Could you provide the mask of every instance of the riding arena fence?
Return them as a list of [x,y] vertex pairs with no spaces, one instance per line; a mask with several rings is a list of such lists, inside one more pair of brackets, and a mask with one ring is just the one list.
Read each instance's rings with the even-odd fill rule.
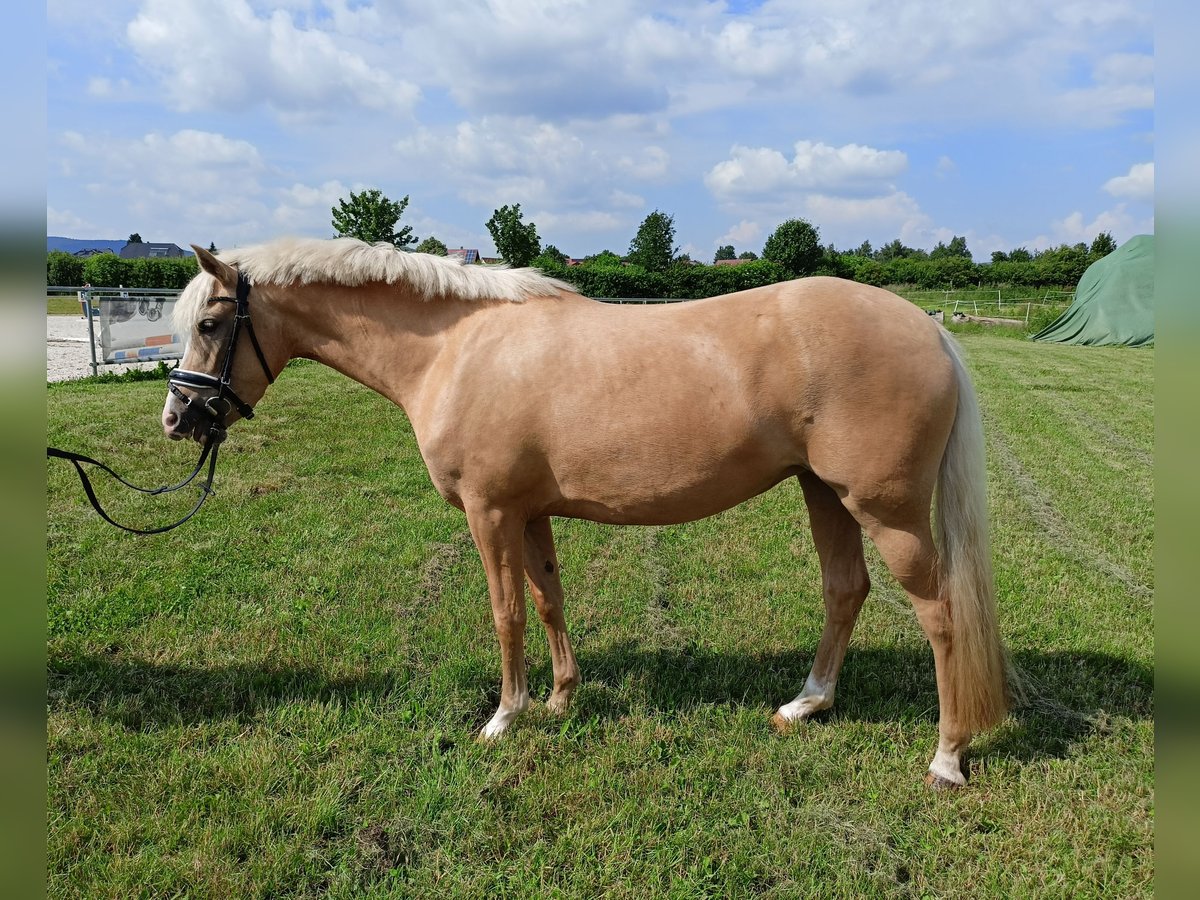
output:
[[102,288],[49,286],[46,293],[61,295],[74,293],[80,302],[82,315],[87,319],[92,374],[96,375],[100,366],[182,359],[186,338],[171,330],[172,312],[180,291],[160,288]]

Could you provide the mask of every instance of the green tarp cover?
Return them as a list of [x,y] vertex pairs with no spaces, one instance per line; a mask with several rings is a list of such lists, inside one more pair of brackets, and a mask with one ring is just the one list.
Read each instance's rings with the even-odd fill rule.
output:
[[1132,238],[1116,250],[1089,266],[1078,285],[1073,303],[1057,320],[1033,336],[1032,340],[1087,345],[1119,345],[1138,346],[1154,344],[1154,235],[1140,235]]

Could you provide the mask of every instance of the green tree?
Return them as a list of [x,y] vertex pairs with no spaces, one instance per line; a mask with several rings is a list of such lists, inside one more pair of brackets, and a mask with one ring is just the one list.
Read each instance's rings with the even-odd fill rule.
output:
[[1033,257],[1029,250],[1023,246],[1011,250],[1007,255],[1007,260],[1014,262],[1027,262],[1032,261]]
[[218,248],[215,246],[215,242],[210,241],[210,245],[208,249],[209,252],[215,254],[219,252]]
[[948,245],[940,241],[929,254],[930,259],[962,258],[972,259],[967,246],[965,237],[954,235]]
[[1064,286],[1077,284],[1088,265],[1087,244],[1072,246],[1063,244],[1055,248],[1049,248],[1039,253],[1034,261],[1040,285],[1059,285]]
[[1110,232],[1104,231],[1098,234],[1090,246],[1088,253],[1090,259],[1094,261],[1107,255],[1117,249],[1117,245]]
[[752,261],[758,260],[758,255],[752,251],[745,251],[738,255],[738,259]]
[[447,249],[446,245],[434,236],[430,236],[419,243],[415,248],[416,252],[442,256],[447,256]]
[[735,251],[733,245],[723,245],[718,248],[714,256],[714,263],[723,260],[732,260],[736,258]]
[[787,270],[792,277],[802,277],[812,274],[822,262],[824,255],[824,250],[820,243],[818,229],[803,219],[790,219],[781,224],[768,238],[763,249],[762,258],[775,262]]
[[551,244],[542,249],[540,256],[553,261],[562,267],[567,264],[569,259],[566,254],[560,251],[555,245]]
[[873,257],[874,253],[872,246],[869,240],[864,240],[862,244],[857,249],[853,251],[854,255],[869,259]]
[[357,194],[351,191],[349,200],[342,199],[331,209],[333,226],[337,237],[354,237],[369,243],[386,242],[402,249],[418,241],[409,225],[396,229],[398,221],[410,201],[407,195],[397,202],[393,202],[376,189],[369,189]]
[[623,261],[619,255],[612,251],[605,249],[599,253],[585,258],[584,263],[593,267],[613,268],[622,266]]
[[540,252],[540,243],[535,224],[523,222],[519,203],[512,206],[505,205],[493,212],[492,216],[485,224],[501,257],[510,265],[516,267],[527,267]]
[[881,262],[886,262],[897,259],[904,259],[917,253],[914,249],[903,244],[901,240],[898,238],[883,245],[874,256]]
[[143,243],[143,240],[139,233],[135,232],[130,234],[127,240],[127,243]]
[[656,209],[644,219],[629,246],[628,258],[631,263],[640,266],[648,272],[661,272],[668,268],[678,252],[678,248],[674,246],[675,229],[673,217]]

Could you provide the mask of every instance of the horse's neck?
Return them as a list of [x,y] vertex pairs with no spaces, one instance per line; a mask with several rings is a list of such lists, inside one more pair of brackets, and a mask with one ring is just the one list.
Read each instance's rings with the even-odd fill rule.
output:
[[371,285],[357,288],[314,286],[301,289],[291,316],[293,355],[316,360],[367,386],[410,411],[425,374],[444,347],[451,329],[471,310],[461,301],[417,299],[399,287]]

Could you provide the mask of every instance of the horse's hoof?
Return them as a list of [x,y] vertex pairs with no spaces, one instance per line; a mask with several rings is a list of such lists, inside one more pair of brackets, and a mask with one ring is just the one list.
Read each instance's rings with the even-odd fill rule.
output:
[[791,731],[795,723],[791,720],[785,718],[778,711],[770,718],[770,723],[775,732],[782,735]]
[[929,771],[926,775],[924,781],[925,785],[932,789],[937,791],[946,790],[956,790],[965,787],[965,781],[958,782]]

